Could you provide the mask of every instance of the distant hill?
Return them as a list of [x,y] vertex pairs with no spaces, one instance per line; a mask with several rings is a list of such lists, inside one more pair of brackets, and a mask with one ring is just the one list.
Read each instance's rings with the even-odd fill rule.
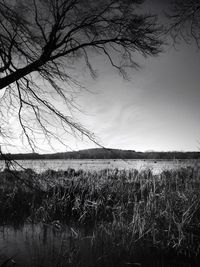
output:
[[[78,159],[200,159],[200,152],[180,152],[176,151],[172,152],[156,152],[152,151],[146,152],[137,152],[133,150],[110,149],[98,148],[91,148],[93,149],[88,149],[77,151],[66,152],[50,154],[39,154],[35,153],[19,154],[5,154],[4,156],[8,159],[13,159],[17,160],[22,159]],[[3,159],[1,155],[0,159]]]

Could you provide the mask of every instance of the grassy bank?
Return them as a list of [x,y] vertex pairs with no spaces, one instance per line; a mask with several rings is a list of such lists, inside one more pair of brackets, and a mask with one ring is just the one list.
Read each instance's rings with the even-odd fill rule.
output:
[[57,172],[50,170],[40,174],[36,174],[31,170],[11,172],[7,170],[0,173],[0,216],[1,224],[26,222],[40,222],[52,224],[59,228],[62,223],[74,221],[81,225],[92,224],[97,230],[98,240],[103,234],[103,239],[108,241],[104,244],[121,244],[125,252],[130,254],[132,248],[136,242],[149,242],[162,248],[171,248],[188,257],[199,257],[200,251],[200,169],[190,167],[177,170],[165,171],[158,175],[153,175],[151,171],[147,170],[139,172],[136,170],[127,171],[123,170],[104,170],[96,172],[92,172],[76,171],[72,169]]

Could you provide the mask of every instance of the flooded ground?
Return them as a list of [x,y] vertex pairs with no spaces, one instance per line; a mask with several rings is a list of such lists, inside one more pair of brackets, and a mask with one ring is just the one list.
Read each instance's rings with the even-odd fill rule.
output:
[[[191,260],[183,255],[175,255],[169,250],[164,252],[159,250],[159,246],[146,246],[139,244],[132,246],[132,252],[128,254],[125,249],[121,249],[120,244],[113,244],[109,243],[109,234],[95,232],[95,229],[78,228],[73,226],[66,226],[61,230],[56,222],[54,225],[36,224],[37,225],[26,224],[20,227],[2,226],[0,228],[0,266],[11,266],[13,265],[27,267],[48,267],[75,266],[94,267],[99,266],[109,267],[113,266],[152,267],[176,267],[183,266],[187,267],[198,266],[198,262]],[[2,265],[9,259],[10,259],[6,265]]]
[[[15,165],[15,168],[19,170],[21,165],[25,168],[30,168],[39,173],[46,171],[48,169],[52,169],[56,171],[61,170],[66,170],[70,168],[77,170],[81,169],[85,171],[94,171],[92,170],[98,171],[104,169],[115,169],[115,168],[128,170],[133,169],[141,170],[150,168],[155,174],[159,173],[167,169],[177,169],[181,167],[194,166],[200,165],[200,162],[197,160],[133,160],[123,160],[119,159],[109,160],[100,159],[96,160],[62,160],[18,160],[19,165]],[[0,161],[0,170],[4,169],[5,165],[4,161]]]
[[[199,267],[200,257],[200,230],[199,226],[200,210],[199,184],[200,174],[198,168],[178,168],[185,166],[196,166],[194,161],[130,161],[126,162],[114,160],[96,160],[84,161],[22,161],[23,164],[27,163],[26,168],[32,168],[40,173],[46,169],[65,169],[69,168],[80,169],[80,165],[87,172],[70,170],[62,172],[48,171],[44,173],[37,174],[29,170],[11,172],[7,169],[1,173],[0,186],[0,267],[18,266],[23,267],[126,267]],[[148,170],[140,172],[128,170],[135,169],[151,168],[155,173],[167,168],[172,170],[155,175]],[[126,169],[120,163],[127,164]],[[112,170],[101,170],[108,168]]]
[[11,265],[15,263],[19,266],[27,267],[34,266],[63,266],[64,262],[67,264],[71,261],[70,257],[71,257],[70,253],[75,245],[76,238],[75,237],[76,232],[71,228],[66,226],[61,232],[55,225],[48,226],[44,224],[26,224],[20,227],[6,226],[0,226],[0,263],[4,262],[8,259],[13,259],[8,263]]

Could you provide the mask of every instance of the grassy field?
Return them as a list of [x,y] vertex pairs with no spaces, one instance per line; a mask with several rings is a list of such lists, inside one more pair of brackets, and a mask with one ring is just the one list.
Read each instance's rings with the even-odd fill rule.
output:
[[[38,174],[29,169],[25,171],[12,171],[6,170],[0,173],[0,224],[23,224],[23,222],[48,224],[58,228],[72,222],[82,226],[90,226],[91,229],[95,229],[90,245],[94,251],[96,243],[104,242],[104,249],[107,256],[103,266],[117,266],[112,260],[114,253],[118,254],[123,253],[122,257],[129,264],[136,244],[140,247],[155,247],[160,251],[172,252],[185,257],[195,264],[186,266],[194,266],[200,259],[200,168],[189,167],[176,170],[167,170],[155,176],[150,170],[139,171],[135,170],[106,170],[87,172],[81,170],[77,171],[70,169],[56,172],[51,170]],[[104,253],[99,256],[99,250],[93,253],[93,263],[103,257]],[[71,262],[76,266],[77,255]],[[87,253],[81,256],[83,260]],[[90,264],[84,266],[99,266]],[[81,241],[77,245],[81,247]]]

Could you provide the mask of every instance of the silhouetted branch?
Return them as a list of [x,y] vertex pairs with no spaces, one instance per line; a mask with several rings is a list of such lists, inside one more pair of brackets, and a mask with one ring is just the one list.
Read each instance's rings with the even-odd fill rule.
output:
[[174,0],[172,3],[171,9],[169,12],[168,16],[170,19],[171,23],[168,31],[169,31],[175,43],[180,41],[182,38],[185,42],[190,44],[191,40],[194,40],[198,48],[200,48],[200,4],[199,0],[188,0],[182,1],[178,0]]
[[[0,91],[4,89],[4,96],[1,101],[0,111],[3,115],[5,124],[7,120],[5,113],[12,116],[17,116],[23,133],[33,151],[36,149],[36,136],[45,136],[49,141],[53,138],[62,141],[56,132],[59,124],[66,134],[84,135],[97,144],[95,136],[68,114],[76,107],[73,97],[73,88],[80,86],[71,68],[76,69],[76,63],[80,58],[82,63],[86,65],[92,77],[96,78],[96,73],[90,60],[91,54],[96,53],[109,59],[110,64],[126,77],[126,67],[138,67],[133,55],[137,52],[145,56],[153,56],[161,52],[162,40],[160,39],[161,27],[159,27],[155,16],[141,14],[137,9],[144,1],[138,0],[116,0],[96,1],[88,0],[84,1],[74,0],[34,0],[12,3],[13,1],[1,0],[0,7]],[[59,102],[62,98],[66,108],[58,108]],[[52,99],[52,92],[56,99]]]

